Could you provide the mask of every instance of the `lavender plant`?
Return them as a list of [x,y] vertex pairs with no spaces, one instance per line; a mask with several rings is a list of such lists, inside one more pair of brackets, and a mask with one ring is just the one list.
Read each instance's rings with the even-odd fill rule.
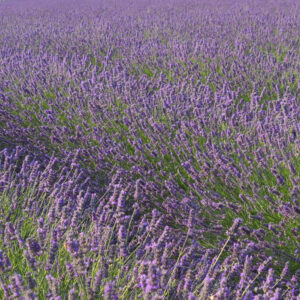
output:
[[76,1],[6,0],[0,4],[0,299],[194,299],[300,299],[299,153],[299,129],[300,7],[297,1],[229,1],[168,0],[164,1]]

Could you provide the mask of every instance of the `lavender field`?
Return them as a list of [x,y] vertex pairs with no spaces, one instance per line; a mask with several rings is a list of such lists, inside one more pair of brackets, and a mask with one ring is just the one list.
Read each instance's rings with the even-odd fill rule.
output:
[[300,292],[300,2],[296,0],[85,0],[0,0],[0,299],[9,300],[118,299],[231,300],[300,300]]

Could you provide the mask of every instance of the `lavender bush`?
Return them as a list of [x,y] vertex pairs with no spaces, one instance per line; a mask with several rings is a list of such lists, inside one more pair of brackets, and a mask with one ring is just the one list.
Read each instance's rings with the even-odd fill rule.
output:
[[300,147],[299,139],[300,37],[300,6],[298,1],[223,0],[203,1],[190,0],[144,1],[79,1],[5,0],[0,5],[0,299],[209,299],[256,299],[300,299],[300,205],[299,201]]

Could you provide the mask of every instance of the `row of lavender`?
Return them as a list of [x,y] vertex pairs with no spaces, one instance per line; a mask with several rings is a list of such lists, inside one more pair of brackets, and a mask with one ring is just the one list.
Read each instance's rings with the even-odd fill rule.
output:
[[[281,295],[288,299],[293,299],[299,291],[296,274],[287,281],[288,261],[279,277],[275,275],[271,262],[274,262],[274,257],[264,255],[264,248],[272,244],[262,241],[250,241],[247,237],[249,229],[244,226],[240,218],[235,219],[233,224],[226,234],[226,240],[218,247],[206,250],[197,240],[204,232],[194,227],[201,221],[195,210],[190,210],[185,233],[167,225],[167,217],[154,208],[151,215],[145,213],[145,201],[140,198],[145,189],[145,184],[139,179],[134,183],[127,172],[118,171],[115,175],[107,174],[110,179],[105,192],[100,198],[97,182],[91,181],[85,171],[78,167],[77,158],[70,156],[63,160],[53,157],[44,159],[42,164],[38,158],[27,154],[27,150],[19,146],[10,153],[6,150],[1,151],[1,180],[3,192],[1,198],[1,233],[3,238],[1,242],[1,286],[4,299],[21,299],[21,294],[27,299],[64,299],[67,292],[69,299],[97,299],[101,296],[108,299],[130,298],[161,299],[163,296],[182,299],[208,299],[208,295],[213,295],[214,299],[253,299],[253,288],[257,294],[263,293],[265,299],[281,299]],[[286,230],[282,223],[279,227],[271,230]],[[256,233],[261,235],[265,232],[260,229]]]
[[293,1],[238,1],[169,1],[164,2],[88,1],[83,5],[75,1],[45,4],[41,1],[9,2],[0,4],[0,47],[0,211],[0,297],[7,299],[243,299],[296,299],[299,294],[299,172],[299,70],[300,52],[299,5]]

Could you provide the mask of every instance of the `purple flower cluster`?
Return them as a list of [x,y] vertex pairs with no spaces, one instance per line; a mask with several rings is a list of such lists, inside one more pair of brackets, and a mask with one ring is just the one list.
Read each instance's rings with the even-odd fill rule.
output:
[[300,5],[294,1],[203,1],[190,0],[144,1],[53,1],[28,0],[20,2],[6,1],[0,3],[0,299],[202,299],[221,300],[300,299],[300,256],[299,123],[300,113],[299,104],[300,18]]

